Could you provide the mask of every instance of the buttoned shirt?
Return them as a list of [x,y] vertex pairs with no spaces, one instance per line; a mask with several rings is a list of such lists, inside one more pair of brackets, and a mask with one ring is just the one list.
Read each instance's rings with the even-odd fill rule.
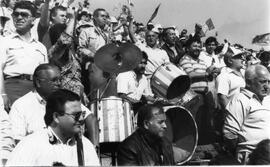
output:
[[169,58],[166,52],[166,51],[163,50],[157,47],[156,48],[152,48],[141,43],[142,42],[137,42],[136,45],[143,51],[148,55],[148,59],[146,67],[145,73],[148,77],[149,74],[150,76],[154,73],[157,68],[163,64],[168,63],[170,62]]
[[[12,123],[12,132],[14,136],[14,139],[19,140],[20,140],[26,136],[42,129],[46,128],[46,125],[44,119],[45,114],[46,110],[46,101],[35,91],[31,91],[14,102],[12,106],[9,114],[11,123]],[[91,115],[91,111],[81,104],[82,110],[82,111],[86,111],[86,114],[85,119],[90,113]]]
[[225,136],[230,136],[234,135],[238,136],[238,140],[237,153],[242,152],[251,152],[261,140],[266,139],[270,139],[270,108],[266,107],[262,103],[255,94],[250,91],[246,89],[241,88],[240,93],[235,95],[231,101],[230,101],[226,107],[226,112],[227,112],[224,125],[224,132]]
[[[194,59],[190,56],[186,54],[180,59],[179,64],[179,65],[188,75],[193,72],[200,73],[204,73],[206,72],[207,66],[203,60],[198,59],[196,60]],[[208,85],[209,84],[205,81],[199,81],[191,84],[191,88],[195,90],[204,90]]]
[[[40,131],[30,135],[23,139],[15,148],[7,162],[6,166],[52,166],[57,164],[62,164],[66,166],[78,166],[77,149],[76,142],[74,138],[68,139],[67,143],[63,143],[50,127],[47,128]],[[89,140],[82,136],[83,149],[85,166],[98,166],[100,165],[98,157],[93,145]]]
[[216,85],[217,93],[220,94],[227,96],[229,99],[229,101],[232,97],[234,95],[240,92],[240,88],[244,88],[246,84],[245,85],[245,80],[242,74],[241,73],[239,74],[235,72],[235,71],[230,68],[226,68],[220,75],[219,74],[216,80]]
[[9,155],[15,146],[15,144],[13,138],[11,129],[11,125],[8,114],[7,113],[4,109],[4,106],[2,97],[0,97],[0,166],[2,166],[3,165],[1,159],[8,159]]
[[31,38],[29,42],[24,41],[20,36],[19,34],[15,33],[7,37],[2,38],[0,41],[0,53],[1,57],[0,59],[2,69],[4,74],[8,76],[17,76],[22,74],[26,74],[33,75],[33,73],[36,67],[41,64],[46,63],[48,62],[47,51],[44,45],[38,41],[33,38]]
[[108,35],[107,33],[103,31],[99,28],[93,25],[90,25],[92,26],[86,28],[82,28],[81,32],[79,36],[79,52],[84,53],[83,49],[87,49],[91,51],[91,55],[88,55],[89,57],[94,56],[95,52],[101,47],[108,43]]
[[137,74],[133,71],[127,71],[129,72],[124,72],[119,74],[116,79],[117,81],[117,93],[123,93],[127,95],[129,97],[136,100],[140,100],[142,96],[142,95],[149,96],[153,96],[151,92],[151,90],[149,90],[149,87],[147,79],[144,74],[143,76],[142,74],[142,78],[139,80],[136,79]]

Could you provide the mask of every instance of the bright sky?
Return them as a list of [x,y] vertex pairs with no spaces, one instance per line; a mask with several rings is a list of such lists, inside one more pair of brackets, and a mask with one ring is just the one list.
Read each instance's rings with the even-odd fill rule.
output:
[[[203,24],[208,18],[212,18],[214,24],[216,28],[205,35],[209,36],[214,35],[217,30],[218,32],[218,39],[221,43],[226,38],[232,43],[240,43],[246,47],[258,50],[262,47],[251,44],[252,38],[256,35],[262,34],[270,32],[270,0],[131,0],[134,5],[132,9],[133,14],[136,20],[140,22],[146,23],[154,10],[160,2],[161,4],[157,17],[152,21],[155,23],[159,23],[165,27],[166,26],[177,25],[179,32],[184,28],[188,29],[189,33],[193,33],[195,23]],[[118,16],[122,5],[127,4],[127,0],[89,0],[92,12],[96,8],[101,7],[106,9],[111,15]]]

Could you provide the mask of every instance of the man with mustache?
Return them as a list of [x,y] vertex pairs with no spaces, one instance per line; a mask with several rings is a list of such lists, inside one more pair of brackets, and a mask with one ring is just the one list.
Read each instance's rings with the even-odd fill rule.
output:
[[254,150],[256,146],[261,140],[270,138],[270,111],[269,107],[262,105],[263,98],[269,94],[270,82],[270,74],[266,67],[259,65],[252,65],[246,69],[245,75],[246,87],[240,89],[240,93],[236,94],[231,101],[227,104],[226,109],[226,113],[225,122],[223,130],[225,144],[227,148],[236,158],[240,163],[245,164],[248,162],[248,157],[250,153]]
[[199,59],[199,57],[201,50],[201,40],[198,38],[190,37],[186,43],[187,51],[185,55],[181,58],[179,62],[178,67],[183,69],[187,73],[191,79],[191,89],[196,92],[199,97],[203,102],[202,106],[199,102],[190,109],[190,110],[196,113],[196,122],[198,126],[199,136],[199,144],[208,144],[215,139],[212,134],[213,118],[212,119],[215,106],[213,95],[208,88],[208,81],[212,81],[214,76],[216,75],[214,70],[211,68],[207,68],[206,64],[203,60]]
[[153,96],[149,88],[148,82],[146,76],[144,75],[145,71],[145,67],[147,63],[148,58],[145,52],[143,52],[143,56],[141,62],[134,70],[125,72],[118,75],[116,79],[117,81],[117,92],[119,95],[121,97],[128,100],[130,103],[134,104],[142,102],[142,97],[143,97],[148,100],[154,100],[152,96]]

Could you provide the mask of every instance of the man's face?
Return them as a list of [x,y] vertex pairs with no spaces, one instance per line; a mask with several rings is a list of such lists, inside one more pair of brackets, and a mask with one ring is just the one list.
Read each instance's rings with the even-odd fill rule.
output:
[[270,78],[270,73],[265,69],[266,70],[261,70],[257,75],[251,82],[250,88],[253,93],[254,93],[261,99],[269,94]]
[[175,30],[172,29],[168,29],[167,31],[166,29],[165,42],[170,45],[174,45],[175,44],[176,36]]
[[193,42],[190,46],[189,51],[190,56],[191,56],[196,59],[198,58],[201,51],[201,43],[197,42]]
[[35,19],[32,15],[30,11],[31,10],[25,9],[16,8],[16,9],[17,10],[13,11],[12,16],[14,23],[14,25],[17,31],[20,32],[26,32],[30,31],[30,30],[32,27]]
[[236,56],[232,58],[231,59],[232,63],[231,67],[235,68],[233,69],[238,69],[239,70],[244,68],[245,64],[245,60],[244,56]]
[[63,10],[58,10],[57,9],[56,14],[55,16],[52,16],[52,20],[54,24],[65,24],[67,19],[67,11]]
[[207,53],[212,54],[216,48],[217,47],[215,42],[211,42],[206,45],[206,49]]
[[100,11],[99,10],[98,15],[97,17],[94,17],[94,19],[96,23],[99,27],[104,27],[106,25],[108,17],[108,15],[106,11]]
[[40,71],[39,77],[37,78],[36,89],[40,91],[43,95],[43,96],[48,97],[48,95],[57,90],[60,88],[60,83],[61,85],[60,78],[60,73],[59,69],[55,68],[51,68],[47,70]]
[[159,113],[158,109],[154,109],[153,111],[153,115],[154,115],[148,122],[148,124],[146,128],[149,131],[153,134],[160,137],[163,137],[166,129],[167,127],[165,121],[166,121],[166,117],[165,113]]
[[146,65],[147,64],[147,60],[144,58],[143,57],[140,64],[138,64],[138,65],[134,70],[135,72],[140,74],[144,74]]
[[158,38],[158,34],[152,31],[148,31],[147,33],[146,31],[146,42],[149,47],[154,47],[157,43]]
[[59,119],[59,127],[64,135],[68,137],[72,137],[77,134],[81,131],[81,125],[83,124],[84,116],[85,113],[82,111],[81,106],[81,102],[79,101],[67,101],[64,106],[65,114],[60,116]]

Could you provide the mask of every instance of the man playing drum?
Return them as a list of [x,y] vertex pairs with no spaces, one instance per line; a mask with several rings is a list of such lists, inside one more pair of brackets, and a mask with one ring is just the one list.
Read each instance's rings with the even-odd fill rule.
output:
[[[179,63],[179,67],[183,69],[189,76],[191,79],[191,89],[195,91],[201,97],[199,98],[204,100],[204,105],[198,106],[194,106],[196,111],[196,115],[200,117],[199,119],[195,119],[198,125],[199,131],[199,144],[200,142],[200,135],[202,140],[206,136],[211,138],[213,138],[208,135],[205,134],[205,132],[211,132],[213,115],[212,116],[215,106],[214,101],[212,93],[208,90],[208,82],[209,80],[213,80],[213,76],[217,75],[216,72],[218,72],[212,69],[214,68],[207,68],[207,67],[206,63],[202,60],[198,59],[201,51],[201,43],[200,39],[196,38],[190,38],[186,43],[187,49],[187,53],[180,59]],[[204,142],[210,142],[207,138]]]
[[117,81],[117,92],[120,97],[126,99],[131,103],[133,104],[133,110],[136,111],[137,106],[141,105],[145,102],[142,101],[154,101],[153,94],[152,94],[150,89],[149,88],[149,84],[145,75],[144,76],[145,71],[145,67],[147,63],[148,57],[146,53],[142,52],[143,57],[142,58],[141,62],[134,70],[125,72],[119,74],[116,79]]

